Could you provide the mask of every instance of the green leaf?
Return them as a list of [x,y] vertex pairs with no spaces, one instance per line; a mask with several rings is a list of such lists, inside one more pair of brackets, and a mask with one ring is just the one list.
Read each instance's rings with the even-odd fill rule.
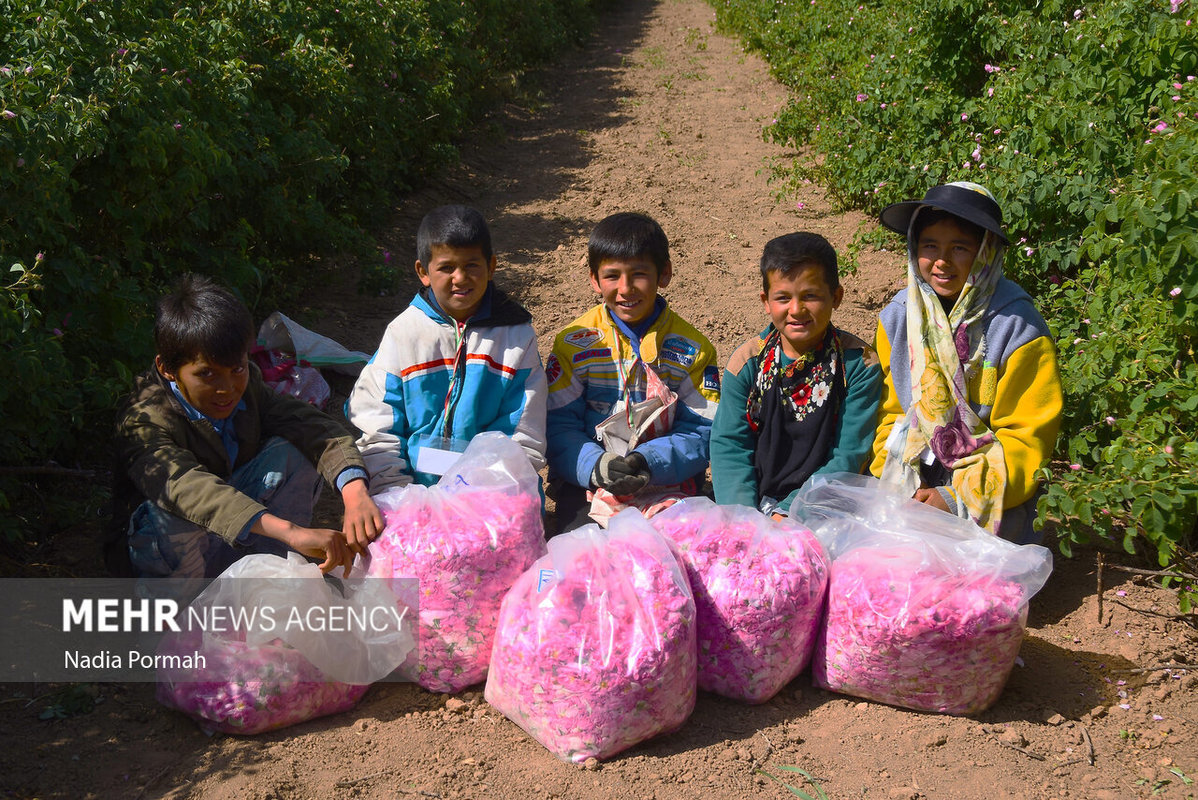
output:
[[1067,558],[1072,558],[1073,556],[1070,539],[1063,537],[1058,540],[1058,547],[1063,556]]
[[757,772],[773,779],[796,796],[808,800],[829,800],[827,795],[814,777],[807,771],[799,767],[790,765],[780,765],[778,769],[799,774],[812,786],[816,794],[812,795],[795,786],[780,779],[762,769],[758,769]]

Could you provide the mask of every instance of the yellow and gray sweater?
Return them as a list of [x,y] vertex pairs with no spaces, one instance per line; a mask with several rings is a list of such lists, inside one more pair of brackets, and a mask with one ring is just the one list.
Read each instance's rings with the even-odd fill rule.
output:
[[[968,400],[982,421],[994,432],[1002,446],[1008,481],[1003,501],[1004,517],[1002,536],[1018,541],[1035,539],[1031,531],[1038,485],[1037,472],[1051,457],[1061,420],[1063,401],[1060,373],[1055,346],[1049,329],[1026,292],[1010,280],[1002,278],[981,323],[984,327],[984,351],[981,369],[968,377]],[[871,473],[880,476],[886,455],[886,443],[896,421],[907,412],[911,394],[906,323],[906,289],[901,290],[881,313],[874,345],[882,364],[884,379],[878,425],[872,449]],[[951,508],[956,499],[948,491],[946,498]]]

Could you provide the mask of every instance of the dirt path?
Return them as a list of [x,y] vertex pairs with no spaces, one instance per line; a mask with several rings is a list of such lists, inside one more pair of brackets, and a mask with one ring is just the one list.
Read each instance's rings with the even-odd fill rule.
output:
[[[560,762],[482,701],[480,690],[449,699],[408,685],[377,685],[352,712],[256,738],[205,737],[189,721],[156,705],[149,684],[97,686],[104,702],[89,714],[55,722],[37,720],[40,707],[16,696],[29,686],[9,687],[0,716],[0,795],[17,797],[462,798],[732,798],[793,796],[756,770],[798,765],[816,777],[830,798],[1104,798],[1193,796],[1188,776],[1198,777],[1198,675],[1184,671],[1136,673],[1135,668],[1196,660],[1192,630],[1115,604],[1172,611],[1169,593],[1108,577],[1107,612],[1100,624],[1090,561],[1063,562],[1033,607],[1021,660],[1000,703],[974,720],[919,714],[815,690],[805,674],[773,700],[756,708],[701,694],[694,716],[680,732],[651,741],[591,771]],[[799,199],[776,203],[766,179],[766,162],[783,151],[762,141],[759,133],[786,97],[760,61],[712,30],[713,11],[699,0],[625,0],[612,10],[591,43],[543,75],[544,95],[534,108],[507,107],[498,117],[479,121],[480,141],[466,152],[463,164],[400,207],[387,242],[394,263],[411,264],[415,226],[428,207],[447,201],[471,202],[491,220],[501,264],[498,280],[530,307],[546,353],[554,332],[594,302],[580,261],[590,227],[611,211],[639,209],[657,217],[671,239],[676,275],[668,299],[713,340],[722,359],[763,324],[755,264],[765,240],[793,229],[816,230],[844,249],[861,218],[833,214],[815,186]],[[410,278],[398,296],[362,298],[350,264],[329,264],[327,286],[308,311],[315,328],[368,352],[413,291]],[[850,279],[838,323],[868,340],[876,313],[902,278],[902,263],[894,254],[870,254]]]
[[[776,203],[768,183],[768,159],[786,155],[780,147],[762,141],[761,130],[785,102],[785,90],[770,78],[762,60],[744,54],[737,42],[713,32],[714,10],[694,0],[628,0],[616,4],[591,42],[540,78],[545,95],[534,110],[506,107],[500,119],[481,124],[482,140],[466,149],[463,165],[403,205],[387,245],[400,265],[413,263],[415,230],[424,211],[440,202],[466,202],[479,208],[491,223],[500,266],[495,279],[529,307],[546,353],[556,331],[598,300],[588,287],[584,258],[586,237],[597,221],[616,211],[642,211],[659,220],[670,239],[675,279],[666,295],[673,306],[711,339],[722,359],[766,322],[758,297],[760,282],[756,264],[766,240],[802,228],[823,234],[843,253],[863,217],[832,214],[816,186],[800,198]],[[859,276],[846,278],[846,298],[837,323],[870,341],[877,312],[904,277],[902,261],[869,253]],[[374,298],[365,306],[346,280],[325,326],[343,329],[347,344],[372,352],[385,326],[410,295],[411,281],[397,298]],[[496,122],[507,132],[491,135]]]

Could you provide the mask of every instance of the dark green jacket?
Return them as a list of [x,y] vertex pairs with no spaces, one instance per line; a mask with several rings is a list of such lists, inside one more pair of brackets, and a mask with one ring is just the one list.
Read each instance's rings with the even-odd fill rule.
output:
[[[234,420],[238,449],[237,462],[231,467],[220,437],[207,419],[190,420],[167,382],[154,368],[139,376],[117,424],[115,447],[118,466],[114,494],[116,516],[127,522],[129,512],[146,499],[170,513],[197,524],[232,542],[265,507],[226,483],[233,471],[254,458],[269,438],[279,436],[294,444],[318,469],[331,486],[347,467],[365,468],[351,434],[339,421],[295,397],[276,393],[264,384],[259,368],[251,362],[249,384],[243,397],[246,407],[236,412]],[[111,533],[109,539],[119,539],[120,531]]]

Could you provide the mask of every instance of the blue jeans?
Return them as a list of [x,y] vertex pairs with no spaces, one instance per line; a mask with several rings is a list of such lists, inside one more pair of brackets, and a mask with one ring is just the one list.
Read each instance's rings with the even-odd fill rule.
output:
[[[137,577],[205,579],[215,578],[236,560],[249,553],[269,553],[285,557],[290,548],[276,539],[248,532],[243,533],[232,546],[220,536],[198,525],[171,514],[146,500],[131,515],[128,531],[129,554]],[[269,513],[305,527],[311,524],[313,509],[323,484],[320,474],[294,446],[282,438],[272,437],[254,458],[234,471],[227,482],[234,488],[264,505]]]

